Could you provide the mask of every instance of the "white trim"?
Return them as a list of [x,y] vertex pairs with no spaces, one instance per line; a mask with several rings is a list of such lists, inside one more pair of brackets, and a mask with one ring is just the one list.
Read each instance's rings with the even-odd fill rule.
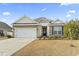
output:
[[49,26],[47,26],[47,36],[49,36]]

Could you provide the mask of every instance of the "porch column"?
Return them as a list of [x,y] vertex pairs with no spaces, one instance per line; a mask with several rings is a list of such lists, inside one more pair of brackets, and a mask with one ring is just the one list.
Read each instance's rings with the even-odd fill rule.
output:
[[49,28],[49,34],[50,36],[53,35],[53,30],[51,25]]
[[47,36],[49,36],[49,26],[47,26]]
[[39,26],[37,28],[37,37],[41,37],[42,35],[42,28],[43,27]]

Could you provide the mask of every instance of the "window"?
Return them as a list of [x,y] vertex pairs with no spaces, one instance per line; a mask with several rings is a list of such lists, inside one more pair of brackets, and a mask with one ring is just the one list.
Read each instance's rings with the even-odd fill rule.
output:
[[62,32],[63,31],[58,31],[58,35],[59,33],[61,36]]
[[60,26],[61,27],[57,26],[52,27],[53,31],[52,29],[54,35],[62,35],[62,27]]

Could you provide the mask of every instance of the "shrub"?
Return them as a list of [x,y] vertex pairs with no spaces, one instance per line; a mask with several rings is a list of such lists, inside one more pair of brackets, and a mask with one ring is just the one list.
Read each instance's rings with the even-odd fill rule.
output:
[[79,20],[77,19],[73,20],[71,20],[67,23],[65,24],[64,29],[64,35],[69,38],[76,39],[76,40],[79,39]]
[[10,35],[7,35],[8,38],[14,38]]

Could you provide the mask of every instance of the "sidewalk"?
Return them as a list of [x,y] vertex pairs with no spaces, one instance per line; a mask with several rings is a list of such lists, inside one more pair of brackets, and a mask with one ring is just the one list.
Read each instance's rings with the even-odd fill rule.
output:
[[28,44],[34,40],[36,39],[32,39],[22,38],[10,38],[12,39],[0,40],[0,56],[9,56],[13,54],[14,53]]

